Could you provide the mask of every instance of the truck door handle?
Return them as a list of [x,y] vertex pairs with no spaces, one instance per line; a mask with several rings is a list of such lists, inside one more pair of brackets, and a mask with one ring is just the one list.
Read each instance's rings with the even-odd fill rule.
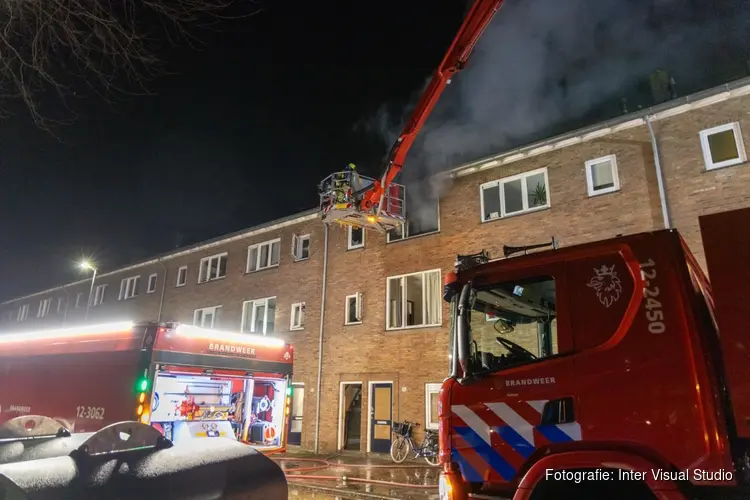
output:
[[574,402],[572,397],[567,397],[548,401],[544,406],[542,414],[541,425],[555,425],[575,422]]

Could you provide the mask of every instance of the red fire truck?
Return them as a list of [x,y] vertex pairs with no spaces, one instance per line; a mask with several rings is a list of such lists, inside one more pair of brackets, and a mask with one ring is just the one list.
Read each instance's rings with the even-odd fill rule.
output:
[[149,423],[173,441],[224,436],[235,438],[264,450],[280,450],[285,448],[293,361],[293,347],[277,338],[212,330],[178,323],[139,323],[121,322],[62,329],[0,335],[0,424],[20,415],[30,414],[54,418],[71,432],[91,432],[115,422],[134,420]]
[[[748,326],[750,266],[750,208],[702,217],[700,222],[711,285],[677,231],[665,230],[490,261],[486,253],[458,257],[455,271],[446,277],[445,294],[452,311],[451,376],[442,385],[438,408],[441,464],[441,499],[492,498],[650,498],[671,499],[704,498],[750,498],[750,330]],[[506,256],[531,248],[506,248]]]

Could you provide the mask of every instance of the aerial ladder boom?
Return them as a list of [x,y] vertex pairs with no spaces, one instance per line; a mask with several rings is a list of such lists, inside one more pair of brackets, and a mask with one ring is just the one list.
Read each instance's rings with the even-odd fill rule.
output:
[[505,0],[475,0],[438,68],[404,128],[391,149],[381,179],[369,179],[358,176],[354,171],[354,167],[351,163],[346,171],[333,174],[324,180],[320,186],[322,219],[326,222],[338,222],[342,224],[373,229],[383,232],[404,222],[404,199],[396,199],[398,195],[391,188],[404,163],[409,150],[444,90],[455,74],[464,68],[477,42]]

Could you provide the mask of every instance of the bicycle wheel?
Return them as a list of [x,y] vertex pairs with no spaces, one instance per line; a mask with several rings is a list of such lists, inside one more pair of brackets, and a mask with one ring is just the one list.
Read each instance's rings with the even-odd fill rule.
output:
[[425,455],[424,457],[427,463],[433,466],[435,466],[439,465],[439,456],[436,450],[433,454],[429,455]]
[[390,451],[391,456],[392,460],[396,463],[401,463],[407,458],[409,450],[409,445],[408,441],[401,436],[398,436],[392,443]]

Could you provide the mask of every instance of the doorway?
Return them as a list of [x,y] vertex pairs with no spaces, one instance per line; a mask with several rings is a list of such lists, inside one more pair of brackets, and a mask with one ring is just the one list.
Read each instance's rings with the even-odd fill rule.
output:
[[362,438],[361,433],[362,411],[362,384],[358,382],[342,382],[340,387],[339,410],[339,450],[361,450],[361,446]]
[[387,382],[369,382],[369,413],[368,428],[369,442],[368,451],[378,453],[389,453],[391,444],[392,410],[393,398],[392,389],[393,383],[389,381]]
[[304,398],[305,390],[303,384],[292,384],[292,393],[291,410],[288,437],[288,444],[293,445],[301,445],[302,425],[304,409]]

